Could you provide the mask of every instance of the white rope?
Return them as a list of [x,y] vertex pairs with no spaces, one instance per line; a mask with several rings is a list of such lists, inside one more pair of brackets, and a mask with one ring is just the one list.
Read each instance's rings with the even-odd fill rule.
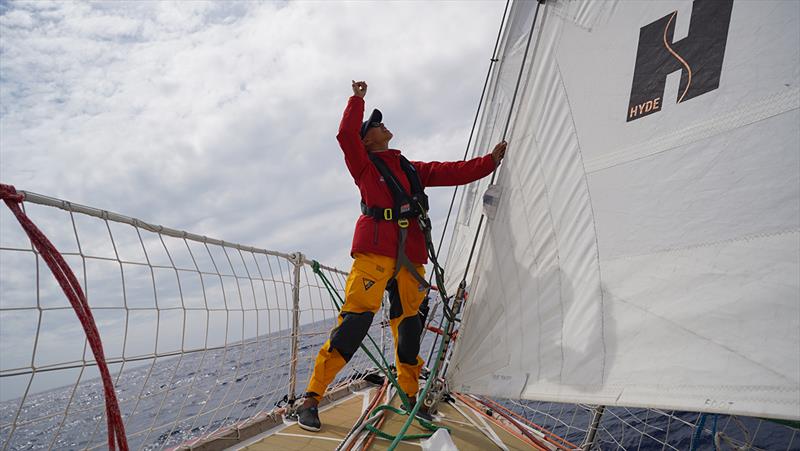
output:
[[[147,223],[141,220],[27,192],[23,208],[59,248],[82,282],[96,318],[116,388],[131,449],[165,449],[198,437],[225,431],[274,410],[274,404],[288,394],[292,307],[292,255],[246,246]],[[0,237],[0,283],[4,287],[0,307],[0,337],[4,343],[22,343],[0,360],[0,449],[18,449],[35,442],[48,449],[97,449],[106,447],[104,402],[94,362],[73,313],[24,234],[17,231],[8,211],[2,211]],[[335,323],[338,312],[305,261],[300,272],[300,322],[296,390],[304,390],[318,350]],[[331,386],[343,385],[362,379],[373,364],[358,352]],[[341,295],[344,291],[346,273],[324,264],[322,269]],[[376,321],[369,333],[386,343],[386,330]],[[388,347],[387,359],[393,358],[393,347]]]
[[451,402],[450,405],[456,410],[476,429],[482,433],[500,449],[504,451],[509,451],[508,448],[496,433],[492,427],[487,424],[481,415],[474,415],[482,422],[482,426],[477,423],[473,418],[462,409],[458,407],[457,402]]

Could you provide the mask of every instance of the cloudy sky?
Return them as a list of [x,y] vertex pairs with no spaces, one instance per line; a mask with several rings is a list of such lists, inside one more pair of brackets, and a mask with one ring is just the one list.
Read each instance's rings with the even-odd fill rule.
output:
[[[395,137],[393,144],[411,159],[444,161],[462,158],[504,8],[505,1],[393,2],[166,2],[142,1],[72,2],[66,1],[0,2],[0,181],[22,189],[131,216],[150,222],[224,240],[284,252],[300,251],[327,264],[349,270],[353,226],[359,214],[359,194],[347,170],[334,136],[354,78],[368,81],[367,109],[379,107]],[[29,365],[38,328],[37,365],[76,357],[65,349],[81,353],[82,334],[71,310],[49,310],[40,316],[34,306],[69,308],[51,278],[36,279],[35,258],[29,253],[2,251],[0,294],[1,317],[0,342],[5,368]],[[68,216],[56,209],[28,206],[29,213],[63,252],[77,252]],[[97,293],[122,294],[117,268],[86,267],[91,305],[110,301]],[[96,316],[110,357],[121,351],[124,311],[97,311]],[[5,207],[1,207],[0,247],[30,246]],[[79,216],[77,230],[96,230],[81,237],[84,252],[95,245],[114,256],[100,221],[91,224]],[[452,190],[440,188],[429,190],[437,238],[441,232]],[[28,383],[27,375],[0,381],[0,399],[19,397]],[[31,391],[63,385],[66,381],[58,372],[35,379]],[[127,290],[135,290],[135,268],[127,268]],[[84,269],[78,257],[67,257],[80,279]],[[124,249],[126,240],[118,233],[116,247]],[[161,319],[163,325],[181,325]]]
[[[380,107],[395,138],[392,144],[414,160],[454,160],[463,155],[505,2],[252,2],[97,2],[0,2],[0,180],[23,189],[129,215],[151,222],[231,241],[286,252],[299,251],[337,267],[349,268],[349,247],[358,210],[358,192],[345,166],[334,135],[354,78],[368,81],[367,108]],[[434,216],[441,230],[451,190],[431,189]]]

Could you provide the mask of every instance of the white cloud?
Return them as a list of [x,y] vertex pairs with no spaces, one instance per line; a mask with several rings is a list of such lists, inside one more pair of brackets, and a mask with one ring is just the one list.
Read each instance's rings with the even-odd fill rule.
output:
[[[31,1],[0,4],[0,180],[23,189],[133,216],[150,222],[239,243],[285,252],[300,251],[329,265],[349,269],[349,252],[360,194],[345,167],[335,136],[353,79],[368,80],[367,109],[379,107],[396,137],[393,144],[414,160],[461,159],[503,8],[504,2],[193,2],[95,2]],[[33,218],[63,251],[77,252],[69,215],[59,210],[29,205]],[[25,361],[37,316],[14,323],[13,315],[2,315],[2,354]],[[26,306],[34,302],[31,278],[9,270],[1,271],[4,294],[20,293]],[[105,272],[89,265],[86,276],[92,283],[91,303],[102,299],[106,283],[115,296],[120,290],[109,265]],[[1,214],[0,244],[28,247],[7,211]],[[433,221],[441,228],[452,191],[439,188],[430,190]],[[43,277],[39,287],[45,307],[65,304],[53,279]],[[86,250],[104,233],[77,220],[82,243]],[[59,355],[57,339],[47,334],[53,347],[39,350],[45,360]],[[66,258],[84,278],[80,256]],[[11,268],[12,257],[2,250],[3,268]],[[64,323],[80,339],[82,333],[75,323]],[[103,317],[111,330],[120,318]],[[24,254],[29,273],[33,255]]]
[[33,24],[33,20],[28,12],[21,10],[13,10],[0,16],[0,26],[10,29],[17,28],[28,28]]
[[271,3],[157,2],[116,2],[108,3],[12,3],[0,17],[2,83],[0,87],[0,177],[5,183],[224,239],[285,251],[300,250],[346,268],[353,223],[357,215],[358,193],[346,171],[334,135],[354,77],[369,81],[368,108],[379,106],[397,137],[394,144],[417,159],[460,159],[503,8],[502,2],[430,3],[399,2],[345,3],[323,2]]

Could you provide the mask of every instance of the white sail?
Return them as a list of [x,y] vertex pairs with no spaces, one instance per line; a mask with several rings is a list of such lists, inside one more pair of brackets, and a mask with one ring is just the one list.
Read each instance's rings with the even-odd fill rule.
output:
[[[454,390],[497,396],[553,401],[652,407],[800,419],[800,106],[800,8],[795,1],[738,1],[580,2],[548,1],[540,7],[526,60],[514,60],[524,48],[537,2],[515,2],[509,23],[526,22],[527,26],[506,27],[499,69],[492,78],[475,148],[478,154],[502,136],[520,66],[523,75],[508,128],[509,152],[496,178],[499,204],[492,217],[485,219],[467,280],[471,291],[462,327],[447,376]],[[486,182],[464,193],[448,260],[449,286],[462,279],[482,211]]]

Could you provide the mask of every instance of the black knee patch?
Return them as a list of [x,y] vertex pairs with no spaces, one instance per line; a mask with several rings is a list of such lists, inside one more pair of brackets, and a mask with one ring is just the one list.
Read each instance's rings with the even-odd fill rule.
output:
[[390,319],[399,318],[403,313],[402,303],[401,302],[396,280],[393,279],[387,284],[386,289],[389,295],[390,309]]
[[402,320],[398,326],[397,351],[398,360],[403,363],[411,365],[416,365],[420,347],[420,341],[422,329],[422,323],[419,315],[413,315]]
[[341,312],[342,321],[340,325],[333,329],[330,336],[330,348],[335,348],[347,362],[351,359],[366,335],[373,319],[374,313],[370,312],[355,313],[351,312]]

